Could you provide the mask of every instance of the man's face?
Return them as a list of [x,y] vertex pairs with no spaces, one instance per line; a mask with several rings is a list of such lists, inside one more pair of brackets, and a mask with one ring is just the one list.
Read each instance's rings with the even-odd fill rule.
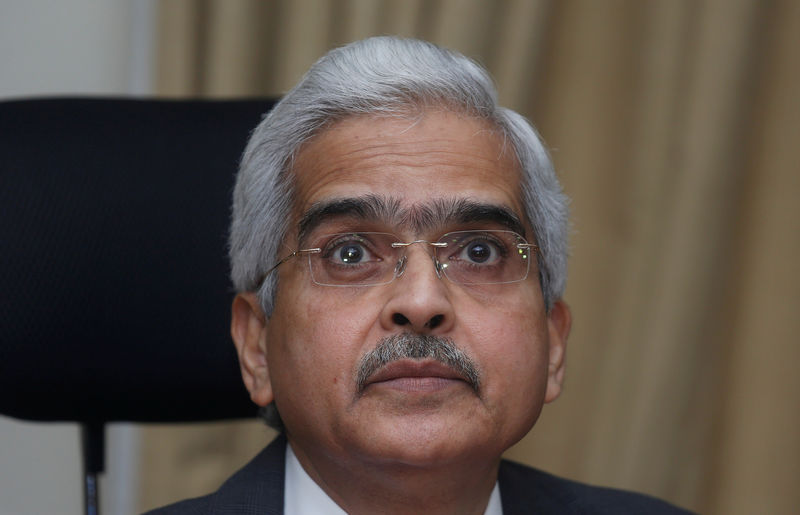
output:
[[[569,310],[559,301],[548,316],[545,311],[534,258],[527,279],[518,283],[484,286],[459,285],[437,276],[427,245],[409,246],[404,274],[389,284],[365,287],[333,287],[314,284],[306,256],[298,256],[279,267],[279,285],[273,314],[255,334],[264,356],[255,380],[244,379],[259,405],[275,400],[296,453],[301,456],[415,466],[438,465],[468,460],[494,464],[502,452],[530,431],[543,405],[558,396],[563,372],[563,352],[569,325]],[[368,116],[348,118],[319,134],[302,148],[294,164],[295,188],[294,207],[285,244],[286,253],[313,246],[327,234],[366,231],[394,233],[401,241],[436,240],[446,232],[478,228],[506,230],[516,217],[528,241],[535,241],[520,200],[519,173],[509,147],[484,122],[441,111],[431,111],[417,120]],[[361,392],[356,382],[360,361],[385,337],[405,333],[446,337],[475,364],[481,383],[477,389],[432,360],[402,360],[368,378]],[[463,213],[464,205],[472,206],[470,213]]]

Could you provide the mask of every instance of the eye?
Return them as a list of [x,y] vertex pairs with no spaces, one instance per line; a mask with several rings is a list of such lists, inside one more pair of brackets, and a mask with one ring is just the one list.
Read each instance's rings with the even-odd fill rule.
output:
[[373,261],[380,261],[380,258],[373,252],[374,246],[368,239],[358,234],[347,234],[345,235],[340,235],[332,240],[324,246],[321,257],[336,265],[356,265],[362,263]]
[[467,264],[487,266],[496,264],[504,258],[507,254],[505,246],[502,242],[488,234],[474,234],[466,234],[465,237],[454,246],[454,251],[449,259],[460,261]]
[[470,243],[465,249],[463,253],[467,259],[476,263],[484,263],[492,257],[492,248],[484,242],[478,241]]
[[367,252],[361,244],[349,244],[340,246],[336,252],[336,259],[337,259],[344,263],[355,263],[360,262]]

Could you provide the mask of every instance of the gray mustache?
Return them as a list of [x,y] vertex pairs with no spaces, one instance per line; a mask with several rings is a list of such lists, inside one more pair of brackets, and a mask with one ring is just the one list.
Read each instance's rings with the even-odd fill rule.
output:
[[366,386],[367,382],[372,375],[383,367],[395,361],[406,359],[419,359],[428,358],[433,359],[445,365],[459,373],[473,389],[478,394],[480,387],[480,376],[476,364],[462,351],[455,344],[452,339],[433,335],[421,335],[405,333],[385,337],[380,340],[375,348],[367,353],[360,361],[356,378],[357,393],[361,394]]

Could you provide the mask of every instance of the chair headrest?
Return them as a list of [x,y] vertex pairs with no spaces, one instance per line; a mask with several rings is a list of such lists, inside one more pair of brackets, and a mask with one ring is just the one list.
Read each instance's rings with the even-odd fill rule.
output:
[[270,100],[228,101],[174,101],[72,98],[0,102],[0,362],[0,413],[35,420],[114,421],[196,421],[254,416],[256,410],[243,386],[229,333],[230,303],[233,296],[229,281],[226,243],[230,198],[235,172],[249,133],[274,103]]

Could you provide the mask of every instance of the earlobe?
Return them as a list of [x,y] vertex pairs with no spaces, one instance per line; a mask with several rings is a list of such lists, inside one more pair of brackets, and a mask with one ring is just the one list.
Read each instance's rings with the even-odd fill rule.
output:
[[565,301],[559,300],[554,303],[547,316],[548,320],[549,344],[548,381],[545,397],[545,402],[552,402],[560,395],[564,379],[566,359],[566,349],[567,341],[571,327],[571,312]]
[[251,401],[260,406],[265,406],[273,400],[272,390],[268,368],[266,341],[266,332],[267,322],[255,294],[251,292],[239,293],[234,299],[232,305],[231,333],[238,355],[243,382],[250,393]]

